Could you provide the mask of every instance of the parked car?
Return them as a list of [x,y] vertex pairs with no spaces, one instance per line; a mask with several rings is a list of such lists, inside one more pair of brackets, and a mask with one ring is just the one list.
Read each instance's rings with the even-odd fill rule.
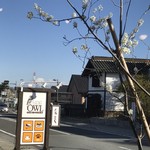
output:
[[8,108],[7,104],[0,102],[0,112],[4,112],[5,113],[6,112],[7,113],[9,109]]

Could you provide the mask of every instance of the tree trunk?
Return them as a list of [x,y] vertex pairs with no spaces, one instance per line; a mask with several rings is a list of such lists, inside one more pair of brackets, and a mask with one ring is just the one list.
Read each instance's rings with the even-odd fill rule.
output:
[[[136,130],[136,131],[135,126],[131,117],[129,116],[129,121],[130,121],[130,124],[133,131],[133,132],[136,138],[137,138],[137,144],[138,144],[138,148],[139,150],[143,150],[142,142],[141,142],[141,139]],[[129,115],[129,114],[128,114]]]
[[113,39],[116,49],[117,58],[119,59],[124,68],[121,67],[121,68],[124,72],[128,83],[131,91],[134,97],[135,97],[135,101],[137,108],[139,112],[140,118],[144,126],[147,136],[150,142],[150,131],[148,123],[142,107],[137,93],[134,85],[132,80],[131,79],[128,75],[129,73],[130,75],[125,59],[120,50],[120,46],[115,32],[114,27],[111,21],[111,19],[106,20],[108,21],[108,23]]

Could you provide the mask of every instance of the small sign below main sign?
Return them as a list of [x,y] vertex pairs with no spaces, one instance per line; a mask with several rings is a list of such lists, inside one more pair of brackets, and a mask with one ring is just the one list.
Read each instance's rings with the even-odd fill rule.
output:
[[20,143],[25,145],[28,144],[44,144],[44,136],[43,136],[45,132],[45,119],[22,119],[21,134],[21,136]]
[[60,125],[60,105],[52,105],[52,111],[51,124],[52,127],[59,127]]

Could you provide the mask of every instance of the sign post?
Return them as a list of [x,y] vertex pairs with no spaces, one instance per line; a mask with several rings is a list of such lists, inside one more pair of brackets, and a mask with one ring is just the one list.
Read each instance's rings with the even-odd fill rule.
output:
[[23,92],[19,87],[18,92],[18,111],[17,115],[16,134],[16,144],[14,150],[20,150],[20,146],[26,146],[43,145],[43,150],[48,150],[49,144],[49,134],[50,114],[50,106],[51,94],[50,90],[46,89],[34,88],[23,88]]

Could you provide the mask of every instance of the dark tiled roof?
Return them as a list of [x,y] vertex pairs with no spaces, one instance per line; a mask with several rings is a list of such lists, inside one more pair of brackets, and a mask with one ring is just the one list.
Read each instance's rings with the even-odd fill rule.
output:
[[97,71],[102,72],[115,72],[119,71],[117,70],[115,62],[111,61],[93,61],[92,63],[95,69],[97,69]]
[[[118,71],[116,61],[111,57],[92,57],[88,62],[82,74],[84,76],[89,75],[89,73],[94,72],[102,72],[113,73],[117,73]],[[136,67],[138,69],[139,73],[144,73],[142,74],[148,73],[148,71],[150,67],[150,60],[144,59],[138,59],[126,58],[127,65],[131,74],[135,73],[134,68]]]
[[75,85],[78,92],[79,93],[86,93],[87,91],[88,85],[88,81],[86,77],[82,77],[81,75],[72,75],[69,85],[68,89],[68,91],[71,85],[71,82]]

